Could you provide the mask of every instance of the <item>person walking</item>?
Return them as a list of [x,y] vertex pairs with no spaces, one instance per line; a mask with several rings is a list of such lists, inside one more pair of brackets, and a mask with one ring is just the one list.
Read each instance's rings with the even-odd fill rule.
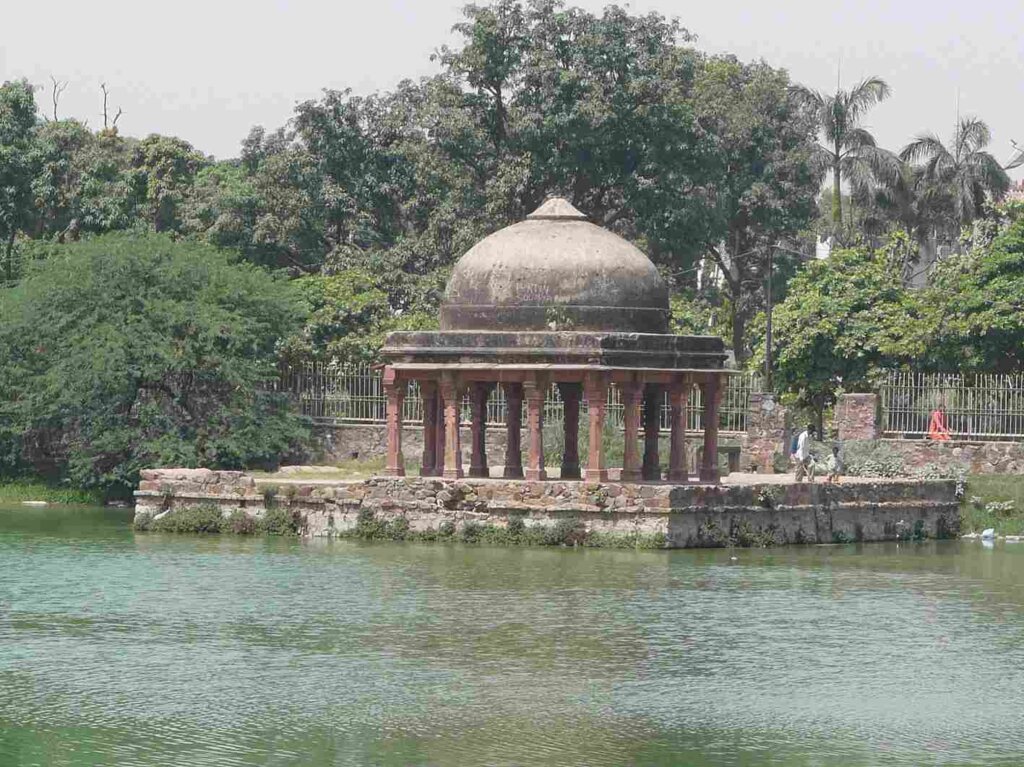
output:
[[811,446],[814,436],[814,425],[808,424],[798,437],[796,450],[793,457],[796,463],[796,473],[795,478],[797,482],[802,482],[805,475],[812,483],[814,480],[815,465],[813,457],[811,453]]

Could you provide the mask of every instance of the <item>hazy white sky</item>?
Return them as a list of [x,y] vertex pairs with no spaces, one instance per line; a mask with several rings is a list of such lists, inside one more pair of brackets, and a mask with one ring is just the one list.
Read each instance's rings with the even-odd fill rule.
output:
[[[145,0],[7,0],[0,14],[0,80],[24,77],[46,88],[36,97],[48,109],[50,74],[71,82],[61,100],[61,114],[101,124],[99,82],[107,81],[112,103],[125,109],[119,125],[124,133],[140,136],[155,132],[177,135],[219,158],[237,155],[240,142],[254,123],[276,128],[289,118],[295,102],[318,96],[320,89],[349,87],[360,93],[389,88],[401,79],[435,73],[429,54],[447,40],[463,3],[449,0],[378,0],[319,2],[308,0],[178,0],[174,3]],[[657,11],[677,18],[698,37],[698,47],[711,52],[731,51],[744,59],[762,58],[789,71],[794,79],[818,89],[833,89],[840,59],[844,86],[871,73],[886,78],[895,95],[868,115],[870,124],[883,146],[898,149],[918,131],[934,130],[946,139],[954,124],[957,92],[961,111],[982,116],[993,130],[992,150],[1003,163],[1011,156],[1010,138],[1024,145],[1024,3],[1019,0],[783,0],[703,0],[636,0],[625,4],[635,12]],[[599,0],[578,0],[575,4],[598,12],[606,3]]]

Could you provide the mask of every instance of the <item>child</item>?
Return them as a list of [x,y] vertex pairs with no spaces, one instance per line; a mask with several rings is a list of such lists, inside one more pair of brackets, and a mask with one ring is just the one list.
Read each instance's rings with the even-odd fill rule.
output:
[[827,482],[837,484],[841,482],[842,466],[840,455],[840,447],[837,445],[833,446],[831,455],[826,459],[825,466],[827,473]]

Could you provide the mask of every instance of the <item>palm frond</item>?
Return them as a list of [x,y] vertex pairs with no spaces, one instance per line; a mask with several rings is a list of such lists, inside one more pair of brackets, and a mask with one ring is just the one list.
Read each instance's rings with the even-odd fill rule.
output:
[[923,133],[916,136],[912,142],[908,144],[900,151],[899,156],[904,161],[913,163],[943,155],[950,154],[942,142],[934,133]]
[[957,129],[957,148],[956,155],[961,158],[988,145],[991,139],[991,132],[986,123],[977,117],[965,117],[960,120]]
[[826,101],[826,97],[820,92],[799,84],[789,85],[789,93],[799,106],[810,111],[817,113],[821,110]]
[[857,122],[862,114],[876,104],[888,98],[891,93],[891,88],[884,80],[876,76],[872,76],[863,80],[852,88],[847,95],[847,110],[853,122]]
[[843,144],[845,148],[854,149],[858,149],[866,147],[875,147],[876,143],[872,134],[867,130],[863,128],[851,128],[846,132]]

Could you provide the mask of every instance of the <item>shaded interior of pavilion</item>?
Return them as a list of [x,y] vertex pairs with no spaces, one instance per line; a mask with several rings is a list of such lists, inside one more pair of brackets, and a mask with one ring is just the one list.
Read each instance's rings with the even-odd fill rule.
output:
[[[541,371],[525,368],[496,369],[492,367],[391,365],[385,368],[384,387],[387,400],[387,454],[385,475],[405,476],[408,459],[417,459],[419,476],[455,479],[465,477],[540,480],[566,480],[687,483],[718,483],[719,411],[728,372],[723,370],[667,370],[591,369],[551,366]],[[405,456],[401,432],[408,427],[422,427],[423,447],[421,456]],[[489,455],[487,433],[500,413],[505,434],[504,449]],[[663,445],[663,416],[667,415],[667,445]],[[414,420],[406,418],[411,411],[420,416]],[[608,465],[612,453],[618,465]],[[468,444],[461,433],[468,427]]]

